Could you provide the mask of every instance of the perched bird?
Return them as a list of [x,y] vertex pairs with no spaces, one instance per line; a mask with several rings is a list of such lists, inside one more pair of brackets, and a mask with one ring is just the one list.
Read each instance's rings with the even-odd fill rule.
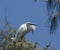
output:
[[15,37],[17,41],[20,37],[21,39],[25,37],[25,35],[31,31],[32,31],[33,35],[36,28],[36,24],[32,24],[31,22],[27,22],[23,24],[18,28],[18,31],[17,29]]

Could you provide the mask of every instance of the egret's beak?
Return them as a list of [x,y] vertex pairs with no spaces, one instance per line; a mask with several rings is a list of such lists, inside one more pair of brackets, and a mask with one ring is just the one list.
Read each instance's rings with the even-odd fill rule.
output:
[[35,24],[29,24],[31,25],[38,26]]

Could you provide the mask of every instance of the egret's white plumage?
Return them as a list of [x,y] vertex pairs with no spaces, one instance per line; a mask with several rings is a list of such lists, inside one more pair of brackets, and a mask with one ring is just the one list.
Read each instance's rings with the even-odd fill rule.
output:
[[[34,32],[36,28],[36,24],[32,24],[31,22],[27,22],[23,24],[18,28],[18,31],[17,29],[15,37],[16,39],[17,40],[22,37],[25,37],[26,34],[31,31]],[[13,37],[13,39],[14,39],[14,38]]]
[[27,29],[26,24],[22,24],[18,29],[16,32],[17,33],[19,33],[23,31],[25,32]]
[[32,25],[29,27],[33,28],[34,32],[36,30],[36,26]]

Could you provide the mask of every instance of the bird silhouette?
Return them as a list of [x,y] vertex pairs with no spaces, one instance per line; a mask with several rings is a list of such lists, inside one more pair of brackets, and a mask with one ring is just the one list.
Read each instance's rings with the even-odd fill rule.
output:
[[36,24],[32,24],[31,22],[27,22],[25,23],[20,26],[16,32],[15,36],[16,37],[12,38],[13,40],[15,38],[17,41],[20,37],[21,39],[25,37],[27,33],[29,33],[31,30],[34,35],[33,31],[34,32],[36,28]]

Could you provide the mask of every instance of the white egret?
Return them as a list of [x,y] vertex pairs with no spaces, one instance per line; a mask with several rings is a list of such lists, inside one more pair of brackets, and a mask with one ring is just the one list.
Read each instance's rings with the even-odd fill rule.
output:
[[18,28],[18,31],[17,29],[16,33],[15,37],[11,38],[12,39],[20,40],[18,39],[21,38],[21,39],[25,37],[25,35],[31,31],[32,31],[33,35],[36,28],[36,24],[32,24],[31,22],[27,22],[23,24]]

